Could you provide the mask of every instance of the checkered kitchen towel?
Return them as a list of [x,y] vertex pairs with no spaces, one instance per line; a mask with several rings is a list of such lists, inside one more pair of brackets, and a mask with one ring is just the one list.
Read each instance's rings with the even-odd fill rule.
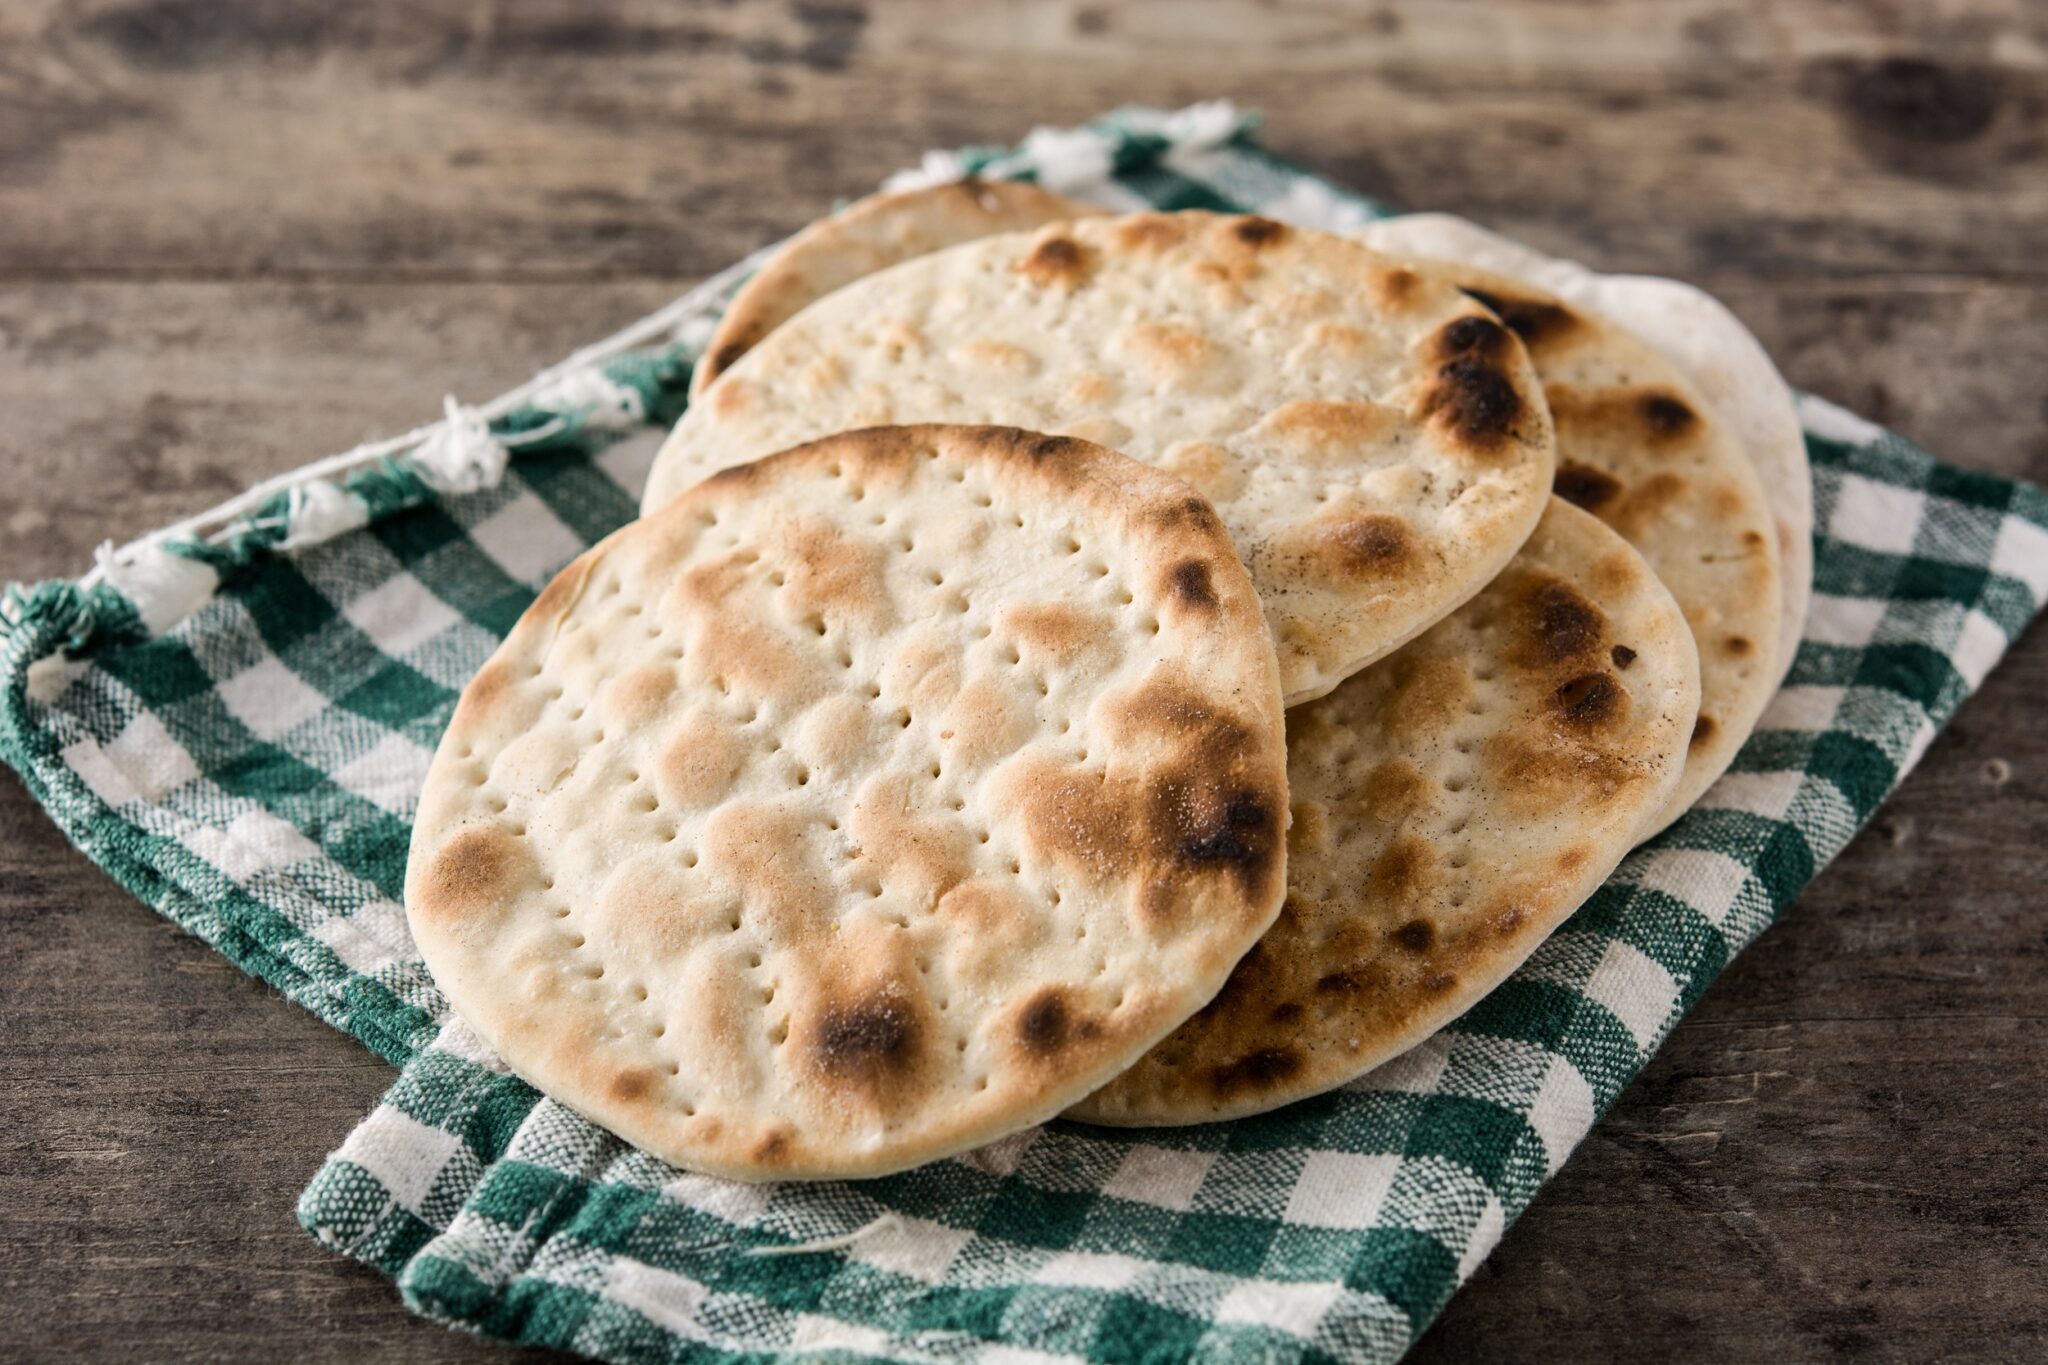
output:
[[[628,517],[654,442],[682,405],[690,357],[737,271],[623,338],[585,355],[482,414],[460,410],[413,449],[312,469],[256,498],[214,535],[188,528],[105,560],[92,579],[16,592],[0,654],[0,748],[70,837],[137,894],[309,1008],[404,1066],[398,1082],[305,1191],[299,1214],[319,1239],[392,1275],[416,1310],[475,1331],[620,1360],[851,1357],[928,1360],[1392,1360],[1414,1339],[1713,978],[1850,838],[2037,610],[2048,587],[2048,499],[2037,489],[1937,463],[1905,442],[1815,399],[1804,403],[1818,514],[1815,606],[1791,679],[1726,779],[1618,874],[1506,984],[1441,1036],[1342,1091],[1246,1122],[1170,1131],[1102,1131],[1059,1122],[958,1159],[869,1183],[748,1187],[682,1173],[638,1153],[506,1074],[448,1012],[410,945],[398,900],[411,810],[432,747],[464,682],[559,566]],[[1027,174],[1107,204],[1245,209],[1341,230],[1377,210],[1267,155],[1227,108],[1125,112],[1087,130],[1036,133],[1020,150],[936,155],[914,175]]]

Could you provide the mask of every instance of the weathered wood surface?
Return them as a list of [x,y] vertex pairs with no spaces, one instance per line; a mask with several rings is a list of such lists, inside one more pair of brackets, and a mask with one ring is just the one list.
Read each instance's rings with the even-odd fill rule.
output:
[[[1608,266],[1683,274],[1716,288],[1756,327],[1792,377],[1974,466],[2047,479],[2048,12],[2038,6],[1560,0],[1543,6],[1167,4],[721,3],[683,6],[418,0],[374,9],[290,0],[15,0],[0,22],[0,574],[75,573],[93,547],[193,512],[263,475],[428,416],[443,391],[486,396],[937,144],[1001,140],[1131,99],[1166,104],[1226,94],[1267,111],[1273,145],[1371,193],[1478,216]],[[2024,1359],[2048,1353],[2048,1150],[2048,930],[2040,909],[2048,810],[2048,633],[2025,639],[1861,840],[1722,980],[1425,1339],[1416,1359]],[[302,1182],[388,1083],[389,1069],[148,913],[63,843],[11,776],[0,783],[0,1356],[175,1359],[502,1359],[509,1351],[409,1319],[386,1282],[314,1246],[290,1215]]]

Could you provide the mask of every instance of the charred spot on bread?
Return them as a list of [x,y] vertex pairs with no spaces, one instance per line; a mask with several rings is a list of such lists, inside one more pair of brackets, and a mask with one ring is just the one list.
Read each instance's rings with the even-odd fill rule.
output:
[[1544,578],[1523,594],[1520,612],[1530,655],[1540,664],[1554,664],[1584,656],[1599,644],[1605,627],[1605,616],[1573,586],[1560,579]]
[[1227,1098],[1243,1091],[1266,1089],[1286,1081],[1301,1070],[1303,1063],[1301,1055],[1293,1049],[1284,1047],[1269,1047],[1248,1052],[1225,1064],[1212,1068],[1209,1073],[1210,1087],[1220,1097]]
[[882,992],[851,1003],[828,1006],[817,1023],[812,1052],[821,1069],[833,1075],[852,1078],[870,1078],[907,1070],[916,1058],[917,1022],[907,1004],[892,993]]
[[1389,935],[1396,945],[1406,951],[1418,954],[1426,952],[1434,945],[1435,929],[1427,920],[1415,919],[1402,924]]
[[1194,607],[1214,607],[1218,600],[1211,581],[1209,565],[1202,560],[1190,559],[1177,563],[1171,571],[1170,578],[1174,594],[1183,602]]
[[1498,356],[1507,345],[1508,332],[1495,319],[1477,314],[1468,314],[1446,324],[1438,334],[1438,355],[1445,361],[1468,356],[1489,359]]
[[1639,409],[1644,421],[1653,433],[1660,436],[1673,436],[1684,432],[1699,419],[1691,407],[1675,395],[1654,390],[1640,398]]
[[1593,727],[1612,719],[1623,706],[1625,695],[1616,680],[1604,672],[1582,674],[1561,685],[1554,694],[1560,712],[1566,720],[1576,726]]
[[1274,244],[1284,239],[1290,230],[1284,225],[1271,219],[1255,216],[1239,218],[1231,227],[1231,235],[1240,242],[1255,249]]
[[1603,470],[1569,461],[1561,461],[1554,476],[1553,491],[1556,495],[1588,511],[1596,513],[1611,504],[1624,490],[1621,482]]
[[1463,355],[1440,366],[1421,406],[1457,444],[1481,452],[1494,450],[1509,436],[1524,412],[1524,400],[1512,381],[1489,362],[1475,355]]
[[1511,295],[1471,286],[1461,286],[1461,292],[1499,316],[1506,326],[1532,348],[1560,337],[1579,326],[1578,318],[1567,307],[1553,301]]

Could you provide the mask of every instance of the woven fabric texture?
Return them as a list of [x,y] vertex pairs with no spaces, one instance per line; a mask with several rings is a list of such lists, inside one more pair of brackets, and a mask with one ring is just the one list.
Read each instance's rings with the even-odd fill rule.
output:
[[[0,646],[0,750],[72,839],[146,902],[403,1068],[396,1085],[315,1176],[299,1216],[322,1241],[393,1276],[414,1309],[475,1331],[621,1361],[851,1358],[966,1361],[1393,1360],[1421,1331],[1717,974],[1850,839],[2032,617],[2048,591],[2048,496],[2029,486],[1953,468],[1827,403],[1803,399],[1817,505],[1814,609],[1788,682],[1732,768],[1694,811],[1640,851],[1503,987],[1431,1042],[1340,1091],[1254,1120],[1173,1131],[1110,1131],[1059,1122],[899,1177],[849,1184],[743,1186],[683,1173],[644,1156],[507,1074],[448,1011],[409,942],[399,901],[410,815],[432,749],[462,686],[557,568],[631,516],[645,466],[686,393],[691,345],[721,301],[679,319],[674,341],[622,355],[490,425],[514,457],[453,479],[404,455],[276,495],[221,540],[165,542],[158,554],[202,569],[198,605],[173,623],[134,583],[47,584],[13,593]],[[1020,174],[1111,206],[1254,210],[1311,227],[1352,228],[1380,210],[1269,155],[1227,108],[1125,110],[1083,130],[1040,130],[1020,148],[937,154],[909,178]]]

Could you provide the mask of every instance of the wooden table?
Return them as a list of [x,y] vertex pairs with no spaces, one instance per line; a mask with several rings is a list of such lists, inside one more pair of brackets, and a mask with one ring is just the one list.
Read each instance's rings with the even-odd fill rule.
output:
[[[1606,267],[1685,275],[1721,293],[1770,345],[1790,377],[1971,466],[2047,479],[2048,12],[2019,0],[1852,6],[1829,0],[1559,0],[1542,6],[1028,2],[976,8],[937,0],[746,0],[688,5],[413,0],[372,11],[321,0],[9,0],[0,23],[0,568],[23,579],[81,571],[95,543],[163,525],[281,469],[430,416],[444,391],[483,398],[937,145],[1012,141],[1034,122],[1073,122],[1127,99],[1168,105],[1225,95],[1266,111],[1275,148],[1388,200],[1463,212]],[[2025,639],[1861,839],[1718,984],[1428,1335],[1416,1359],[2039,1357],[2048,1347],[2048,1148],[2048,920],[2042,913],[2048,631]],[[390,1069],[156,918],[64,844],[10,775],[0,801],[0,1355],[261,1360],[502,1358],[506,1350],[409,1319],[386,1281],[315,1246],[291,1218],[297,1190],[391,1078]]]

